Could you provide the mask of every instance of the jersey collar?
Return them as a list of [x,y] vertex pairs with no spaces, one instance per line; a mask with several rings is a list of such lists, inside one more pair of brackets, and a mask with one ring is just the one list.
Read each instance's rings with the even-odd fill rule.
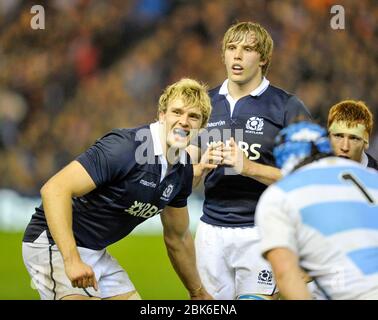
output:
[[[264,77],[263,78],[263,79],[259,86],[252,91],[250,93],[251,96],[260,96],[268,87],[270,83],[271,82]],[[227,78],[223,83],[219,91],[220,96],[221,95],[225,95],[225,96],[229,95],[228,87],[228,83],[229,81]]]

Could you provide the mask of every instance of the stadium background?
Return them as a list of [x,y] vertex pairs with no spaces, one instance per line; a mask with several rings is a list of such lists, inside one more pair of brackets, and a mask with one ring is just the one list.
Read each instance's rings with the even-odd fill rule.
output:
[[[329,107],[337,101],[348,98],[364,100],[376,116],[378,111],[377,59],[378,55],[377,34],[378,7],[373,0],[305,0],[301,1],[263,0],[204,1],[166,0],[62,0],[40,1],[0,0],[0,299],[38,299],[38,293],[31,288],[29,277],[22,263],[21,250],[22,232],[39,200],[39,189],[49,177],[83,151],[97,138],[114,127],[133,127],[155,120],[156,102],[162,90],[166,85],[183,77],[193,77],[214,86],[223,81],[225,74],[220,55],[220,43],[224,32],[232,22],[254,20],[265,26],[273,36],[275,47],[268,78],[272,83],[294,93],[303,100],[319,123],[324,124]],[[159,218],[138,227],[134,234],[109,249],[126,269],[144,299],[187,299],[186,292],[170,266],[163,244]],[[31,7],[36,4],[44,5],[46,19],[45,30],[34,30],[30,27]],[[345,30],[333,30],[330,25],[331,16],[330,9],[334,4],[342,5],[345,10]],[[190,198],[191,227],[194,231],[201,206],[202,189],[198,189]],[[369,151],[373,156],[378,157],[378,133],[376,124]]]

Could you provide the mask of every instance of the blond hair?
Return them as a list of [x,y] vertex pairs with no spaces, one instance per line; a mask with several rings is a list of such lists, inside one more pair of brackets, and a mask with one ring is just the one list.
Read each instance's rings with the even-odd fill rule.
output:
[[222,46],[222,54],[223,58],[228,44],[234,42],[240,42],[247,38],[246,37],[250,35],[254,37],[255,43],[253,49],[260,54],[260,61],[267,61],[262,67],[262,75],[266,75],[270,64],[274,45],[273,40],[267,30],[257,23],[249,22],[239,22],[239,23],[232,25],[226,32],[223,39]]
[[202,119],[201,128],[204,128],[207,124],[212,109],[210,99],[208,94],[206,85],[197,81],[193,79],[188,78],[184,78],[174,83],[165,88],[164,93],[159,97],[158,112],[158,117],[160,113],[166,113],[168,105],[171,101],[178,98],[183,100],[184,104],[190,107],[199,107],[200,111],[202,115]]
[[356,126],[359,124],[363,124],[370,136],[372,131],[374,122],[372,113],[369,109],[367,105],[362,101],[350,100],[345,100],[336,104],[331,107],[328,116],[328,129],[332,124],[333,122],[337,122],[341,121],[345,122],[348,128]]

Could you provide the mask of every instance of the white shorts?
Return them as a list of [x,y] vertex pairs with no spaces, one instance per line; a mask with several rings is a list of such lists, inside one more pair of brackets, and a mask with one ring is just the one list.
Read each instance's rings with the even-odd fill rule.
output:
[[101,250],[94,250],[78,247],[79,253],[83,262],[91,266],[95,274],[98,285],[98,291],[91,287],[85,289],[72,287],[71,283],[66,274],[65,275],[64,264],[61,254],[56,245],[50,245],[44,232],[35,242],[31,243],[23,242],[22,248],[23,260],[35,286],[39,292],[40,296],[42,300],[57,300],[69,295],[82,295],[102,298],[106,298],[130,292],[136,290],[126,272],[110,254],[105,249]]
[[197,264],[201,279],[206,289],[215,299],[222,300],[232,300],[237,298],[242,295],[272,295],[277,292],[272,270],[270,264],[261,256],[259,248],[259,236],[257,227],[236,228],[222,227],[210,225],[200,221],[197,230],[195,240]]

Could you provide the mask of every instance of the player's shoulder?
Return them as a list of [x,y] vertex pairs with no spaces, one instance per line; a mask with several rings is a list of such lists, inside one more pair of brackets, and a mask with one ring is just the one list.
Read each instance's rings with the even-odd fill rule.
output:
[[208,94],[211,96],[218,94],[219,94],[219,93],[221,87],[221,85],[219,85],[217,86],[212,88],[208,90]]
[[214,100],[215,98],[215,100],[219,99],[223,97],[224,99],[224,95],[220,95],[219,93],[221,86],[222,85],[218,85],[218,86],[213,88],[208,91],[208,96],[209,94],[210,99]]
[[272,98],[276,100],[278,99],[281,100],[284,106],[288,106],[289,102],[294,103],[298,103],[303,104],[303,102],[294,94],[285,90],[282,88],[269,84],[267,90],[262,94],[268,97]]
[[286,191],[279,187],[277,183],[269,185],[261,195],[257,204],[256,211],[256,219],[258,220],[263,216],[264,216],[271,211],[266,208],[281,207],[285,203],[289,203],[291,200]]
[[140,144],[151,136],[149,126],[141,126],[134,128],[115,128],[108,132],[95,142],[96,144],[101,146],[107,150],[112,150],[117,153],[119,152],[123,153],[125,152],[129,153],[136,149]]
[[271,85],[269,85],[267,89],[263,94],[264,103],[268,104],[276,111],[284,114],[284,126],[298,119],[306,119],[311,120],[311,115],[308,109],[302,100],[295,95],[281,88]]
[[[312,184],[314,178],[319,178],[323,170],[324,172],[324,166],[316,161],[303,166],[295,170],[288,173],[280,180],[275,183],[276,187],[288,193],[302,187]],[[319,179],[323,179],[323,175],[322,177]],[[321,158],[321,163],[323,160]]]
[[112,140],[120,142],[124,141],[135,142],[141,141],[142,136],[143,137],[149,136],[151,135],[149,125],[145,125],[143,126],[132,128],[115,128],[108,132],[99,139],[100,140],[106,139],[107,140]]
[[344,179],[342,174],[350,174],[354,175],[360,179],[362,179],[370,186],[378,186],[378,171],[370,168],[367,168],[355,161],[350,160],[337,157],[326,157],[308,164],[292,172],[276,183],[277,186],[288,193],[297,189],[307,187],[313,185],[319,186],[328,184],[336,186],[341,184]]
[[293,96],[293,94],[282,88],[274,85],[270,83],[265,92],[267,92],[271,94],[281,95],[287,97]]

